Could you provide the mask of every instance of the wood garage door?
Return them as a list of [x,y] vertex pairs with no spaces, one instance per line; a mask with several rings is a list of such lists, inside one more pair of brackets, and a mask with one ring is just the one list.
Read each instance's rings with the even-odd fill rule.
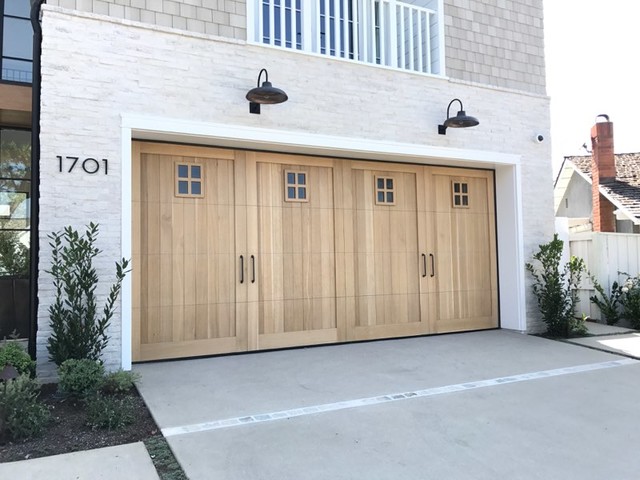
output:
[[302,156],[135,142],[133,148],[133,361],[190,356],[497,327],[498,321],[493,172]]

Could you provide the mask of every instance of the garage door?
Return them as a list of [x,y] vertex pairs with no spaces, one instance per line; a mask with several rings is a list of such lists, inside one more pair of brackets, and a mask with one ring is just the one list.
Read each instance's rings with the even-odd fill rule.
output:
[[492,172],[443,168],[136,142],[133,148],[133,357],[135,361],[190,356],[497,327],[498,321]]

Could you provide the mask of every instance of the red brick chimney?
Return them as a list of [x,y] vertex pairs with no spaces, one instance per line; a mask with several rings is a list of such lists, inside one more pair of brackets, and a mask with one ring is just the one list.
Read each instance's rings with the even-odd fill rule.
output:
[[598,115],[606,118],[606,122],[598,122],[594,124],[591,130],[592,152],[591,173],[592,171],[592,202],[593,230],[597,232],[615,232],[615,224],[614,207],[605,197],[600,194],[599,185],[615,181],[616,173],[613,138],[613,124],[606,115]]

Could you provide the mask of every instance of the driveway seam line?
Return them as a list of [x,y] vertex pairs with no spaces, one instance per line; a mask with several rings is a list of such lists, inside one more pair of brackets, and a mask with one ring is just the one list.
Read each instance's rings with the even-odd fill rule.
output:
[[636,364],[640,363],[640,359],[624,359],[581,365],[513,375],[484,380],[474,381],[406,392],[388,394],[330,403],[321,404],[274,412],[242,416],[182,426],[162,428],[162,434],[166,437],[170,437],[187,434],[229,428],[239,426],[268,422],[327,412],[374,405],[416,398],[424,398],[443,394],[508,384],[587,372]]

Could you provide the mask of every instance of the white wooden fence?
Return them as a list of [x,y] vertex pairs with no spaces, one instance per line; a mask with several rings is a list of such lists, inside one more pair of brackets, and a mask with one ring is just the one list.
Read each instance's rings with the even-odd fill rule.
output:
[[[620,275],[619,272],[623,272],[635,277],[640,271],[640,235],[633,234],[585,232],[569,235],[569,249],[570,255],[583,258],[590,273],[604,289],[608,293],[613,282],[626,279],[626,275]],[[583,312],[595,319],[600,319],[600,313],[597,307],[590,302],[589,297],[595,293],[592,283],[589,278],[585,278],[579,290],[580,303],[577,308],[578,312]]]

